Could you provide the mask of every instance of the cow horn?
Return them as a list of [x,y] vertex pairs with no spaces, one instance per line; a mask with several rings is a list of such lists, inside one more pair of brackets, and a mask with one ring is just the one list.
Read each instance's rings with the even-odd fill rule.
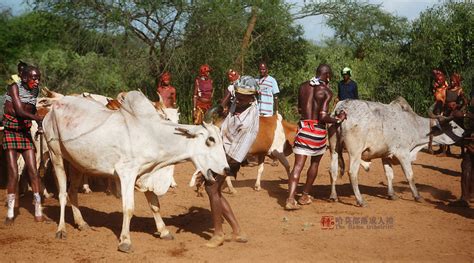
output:
[[223,111],[223,107],[221,105],[217,105],[208,110],[204,116],[203,121],[203,122],[207,124],[211,123],[210,124],[214,123],[215,115],[221,115]]
[[441,123],[445,123],[450,121],[454,118],[451,116],[447,117],[440,114],[434,114],[434,108],[436,104],[436,102],[429,107],[427,112],[429,117],[429,118],[436,119]]
[[434,103],[428,108],[427,113],[429,117],[429,118],[436,119],[437,119],[439,115],[434,114],[434,108],[436,104],[436,102]]
[[41,88],[41,93],[42,91],[43,96],[50,98],[53,97],[53,94],[51,90],[50,90],[45,86]]
[[180,132],[188,138],[195,138],[196,136],[196,134],[192,133],[187,129],[179,127],[176,127],[175,130]]

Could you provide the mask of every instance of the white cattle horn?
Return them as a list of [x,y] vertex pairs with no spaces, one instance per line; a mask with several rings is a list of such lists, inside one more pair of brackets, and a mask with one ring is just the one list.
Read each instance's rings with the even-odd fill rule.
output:
[[188,130],[188,129],[177,127],[174,129],[180,132],[184,135],[189,138],[195,138],[196,136],[196,134],[192,133]]
[[204,123],[208,124],[212,124],[214,123],[215,115],[219,115],[218,116],[222,113],[223,109],[221,105],[217,105],[208,110],[204,116],[203,121]]
[[429,107],[427,112],[429,117],[429,118],[436,119],[437,119],[439,122],[444,123],[451,121],[454,117],[450,116],[447,117],[440,114],[438,115],[434,114],[434,108],[436,104],[436,102]]

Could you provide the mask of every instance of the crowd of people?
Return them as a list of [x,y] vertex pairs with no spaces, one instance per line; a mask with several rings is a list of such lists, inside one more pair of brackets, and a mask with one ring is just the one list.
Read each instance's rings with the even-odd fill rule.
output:
[[[346,118],[346,113],[342,111],[336,116],[330,116],[330,103],[350,99],[359,99],[357,83],[352,78],[352,70],[345,66],[341,71],[342,80],[338,84],[336,97],[333,93],[329,84],[333,76],[332,68],[326,64],[320,64],[316,69],[314,77],[300,85],[298,96],[298,107],[300,118],[293,148],[295,159],[288,183],[288,195],[284,209],[289,210],[301,209],[301,205],[309,205],[313,200],[310,191],[317,175],[320,161],[326,150],[327,138],[327,124],[340,125]],[[42,117],[36,114],[36,100],[39,94],[41,74],[38,68],[19,62],[18,67],[18,74],[12,76],[7,88],[2,124],[3,130],[2,146],[4,150],[8,167],[7,208],[6,224],[12,224],[15,216],[14,209],[17,196],[16,190],[18,181],[17,160],[20,153],[24,157],[33,192],[33,201],[35,209],[35,220],[39,222],[44,220],[42,213],[40,191],[34,148],[30,129],[32,121],[37,121],[39,128],[38,133],[42,133]],[[221,127],[224,148],[230,169],[228,175],[236,177],[258,132],[260,119],[278,114],[278,97],[280,90],[277,80],[269,74],[269,67],[264,61],[258,65],[259,77],[243,75],[232,69],[226,71],[229,84],[219,104],[225,117]],[[446,78],[444,73],[439,70],[433,70],[434,82],[432,89],[435,101],[432,112],[439,116],[450,117],[464,124],[464,120],[472,121],[474,114],[467,110],[469,104],[461,86],[462,77],[456,73],[450,75],[450,83]],[[212,69],[207,63],[199,67],[199,73],[194,82],[194,90],[192,100],[193,109],[192,113],[194,125],[202,124],[207,111],[213,107],[214,86],[211,76]],[[213,218],[215,225],[215,236],[206,244],[210,247],[217,247],[224,242],[221,217],[226,218],[233,230],[233,240],[240,242],[247,242],[246,236],[241,232],[239,224],[226,199],[222,195],[219,200],[211,201],[211,210],[221,207],[221,214],[213,213]],[[471,133],[467,132],[463,142],[466,147],[462,165],[462,196],[454,205],[468,206],[471,192],[474,146]],[[165,71],[159,78],[157,92],[165,107],[177,109],[177,99],[176,88],[171,85],[171,74]],[[296,201],[296,192],[300,175],[309,156],[310,164],[301,197]],[[220,191],[224,180],[222,176],[216,175],[217,184],[205,184],[207,193]],[[474,106],[473,94],[471,93],[471,106]],[[471,129],[474,125],[468,124]]]
[[[438,69],[432,71],[434,80],[432,90],[434,97],[434,102],[432,110],[435,115],[444,117],[452,120],[465,129],[463,139],[460,143],[462,160],[461,168],[462,172],[461,181],[461,198],[455,202],[451,202],[450,205],[454,206],[469,207],[469,202],[471,194],[474,190],[474,179],[472,176],[472,164],[474,151],[474,139],[472,135],[474,127],[473,119],[474,95],[474,89],[471,90],[469,102],[461,86],[462,82],[462,76],[458,73],[452,73],[448,82],[444,73]],[[437,152],[438,156],[445,156],[451,154],[449,146],[441,145],[439,151]]]

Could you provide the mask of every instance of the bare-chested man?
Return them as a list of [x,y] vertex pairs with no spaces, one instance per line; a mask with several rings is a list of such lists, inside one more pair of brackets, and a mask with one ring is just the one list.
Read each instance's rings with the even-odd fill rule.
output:
[[[298,106],[301,117],[299,124],[294,146],[295,160],[294,166],[289,178],[289,196],[286,201],[285,210],[295,210],[301,207],[297,204],[305,205],[310,204],[313,198],[309,193],[317,174],[319,163],[326,149],[327,136],[326,123],[333,123],[339,124],[347,118],[345,112],[340,112],[337,118],[331,118],[328,112],[333,93],[329,87],[329,81],[332,75],[332,71],[329,65],[325,64],[320,64],[316,71],[316,76],[309,81],[302,83],[299,89]],[[296,189],[302,169],[308,156],[311,156],[311,163],[307,173],[307,178],[301,198],[296,202],[295,197]]]

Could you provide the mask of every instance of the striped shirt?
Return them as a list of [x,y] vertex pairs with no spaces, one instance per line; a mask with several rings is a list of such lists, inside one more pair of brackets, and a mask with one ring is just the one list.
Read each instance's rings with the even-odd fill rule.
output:
[[279,93],[279,88],[276,80],[268,75],[264,77],[257,80],[260,89],[260,93],[258,102],[258,106],[260,115],[269,116],[273,115],[274,103],[274,95]]
[[[39,94],[40,89],[38,87],[31,89],[25,87],[21,81],[16,83],[18,87],[19,91],[19,97],[21,102],[29,104],[36,105],[37,98]],[[8,92],[5,95],[5,100],[8,101],[12,102],[12,99]]]

